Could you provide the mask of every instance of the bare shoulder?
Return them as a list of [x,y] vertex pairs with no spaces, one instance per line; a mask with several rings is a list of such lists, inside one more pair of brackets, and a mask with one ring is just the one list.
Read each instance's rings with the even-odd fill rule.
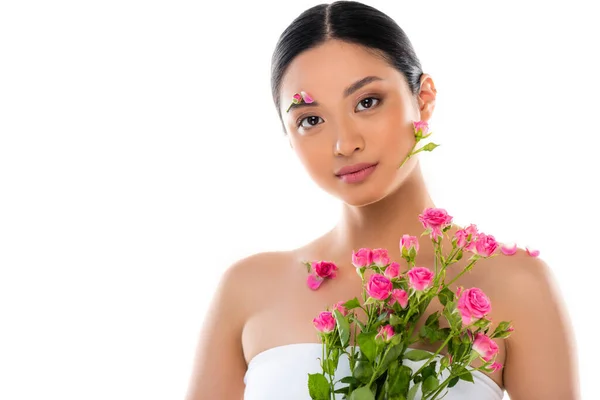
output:
[[207,398],[242,398],[244,389],[243,378],[246,368],[246,364],[241,339],[246,320],[256,307],[257,294],[265,277],[272,273],[279,261],[285,259],[285,253],[275,252],[271,253],[258,253],[238,260],[225,269],[218,282],[202,325],[194,359],[193,370],[190,379],[186,400],[193,400]]
[[542,258],[529,256],[526,251],[520,250],[513,256],[501,255],[488,260],[489,276],[493,281],[492,287],[497,297],[501,298],[501,319],[513,321],[514,333],[506,340],[507,354],[504,372],[504,383],[511,399],[579,399],[576,366],[575,345],[570,321],[559,286],[550,267]]

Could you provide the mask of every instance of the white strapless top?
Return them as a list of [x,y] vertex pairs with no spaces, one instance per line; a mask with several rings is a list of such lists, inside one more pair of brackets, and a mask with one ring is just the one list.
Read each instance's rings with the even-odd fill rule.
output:
[[[322,373],[318,360],[321,356],[322,345],[318,343],[300,343],[280,346],[269,349],[258,354],[250,361],[244,380],[245,385],[244,400],[311,400],[308,390],[308,373]],[[457,385],[450,389],[444,399],[449,400],[498,400],[503,398],[504,391],[487,375],[479,371],[473,371],[474,383],[460,380]],[[341,355],[335,379],[338,380],[345,376],[351,375],[347,356]],[[415,371],[427,361],[414,362],[406,359],[405,364]],[[447,378],[448,370],[442,373],[442,379]],[[345,387],[347,384],[339,383],[335,388]],[[342,395],[338,394],[335,399],[342,399]],[[420,392],[415,398],[421,400]]]

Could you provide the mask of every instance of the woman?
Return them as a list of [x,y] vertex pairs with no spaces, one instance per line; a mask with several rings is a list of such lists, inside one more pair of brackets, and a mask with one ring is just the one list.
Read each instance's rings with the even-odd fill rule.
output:
[[[275,104],[291,146],[314,181],[324,190],[341,200],[342,213],[338,224],[321,237],[293,251],[256,254],[236,263],[225,272],[205,320],[187,399],[308,399],[307,373],[320,372],[318,361],[321,349],[312,320],[326,305],[360,296],[361,284],[349,257],[358,248],[387,248],[393,261],[401,259],[398,241],[403,234],[419,236],[424,230],[417,217],[424,209],[435,206],[428,193],[416,155],[398,168],[415,144],[413,122],[430,120],[435,107],[436,89],[431,76],[425,74],[408,38],[393,20],[377,10],[357,2],[336,2],[329,5],[319,5],[304,12],[284,31],[277,45],[272,62],[272,91]],[[478,287],[492,300],[493,310],[490,316],[493,321],[512,321],[515,331],[507,340],[497,340],[499,352],[496,360],[505,367],[490,374],[476,373],[475,383],[460,382],[445,399],[501,399],[505,389],[513,400],[556,399],[566,400],[578,398],[574,358],[567,319],[545,263],[520,248],[515,255],[480,260],[476,268],[456,281],[455,286]],[[307,271],[301,263],[306,260],[330,260],[339,267],[336,279],[314,291],[307,287]],[[422,239],[417,265],[433,266],[434,253],[432,243]],[[440,308],[432,302],[426,316]],[[460,227],[453,226],[450,235]]]

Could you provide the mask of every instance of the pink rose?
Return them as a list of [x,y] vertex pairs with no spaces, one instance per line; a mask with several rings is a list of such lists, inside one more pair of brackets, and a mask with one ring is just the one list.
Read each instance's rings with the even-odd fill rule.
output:
[[401,289],[396,289],[392,290],[390,299],[389,303],[392,307],[397,301],[403,309],[407,307],[408,301],[408,294],[405,290]]
[[503,365],[497,362],[495,362],[490,366],[491,372],[495,372],[499,370],[503,367]]
[[325,312],[321,312],[317,318],[313,319],[313,323],[316,328],[319,332],[326,333],[332,332],[335,327],[335,320],[331,312],[323,311]]
[[470,243],[465,249],[469,251],[482,257],[490,257],[494,253],[498,246],[498,243],[492,235],[488,235],[481,233],[479,233],[475,240]]
[[334,263],[325,261],[320,261],[320,262],[312,264],[313,269],[318,277],[332,279],[336,277],[336,272],[338,268]]
[[452,217],[448,215],[447,211],[445,209],[437,208],[428,208],[424,210],[423,214],[419,215],[419,219],[425,229],[431,230],[430,237],[434,239],[442,236],[442,231],[446,226],[450,225],[452,221]]
[[457,248],[463,248],[476,237],[477,233],[478,234],[476,225],[472,224],[466,228],[458,230],[455,234],[455,238],[457,239]]
[[403,248],[407,250],[409,252],[411,248],[415,248],[415,251],[419,252],[419,242],[417,237],[406,234],[402,236],[400,243],[400,248],[403,249]]
[[385,300],[390,294],[393,288],[392,282],[384,276],[379,274],[374,274],[370,276],[370,277],[366,287],[366,290],[369,296],[377,300]]
[[385,276],[390,279],[398,278],[399,276],[399,270],[400,266],[397,262],[392,262],[386,269],[384,273]]
[[390,262],[388,251],[385,249],[373,249],[372,252],[372,262],[378,266],[383,267],[389,264]]
[[499,350],[498,345],[494,341],[484,334],[480,332],[475,337],[473,348],[486,362],[491,360],[497,354]]
[[393,337],[394,337],[395,333],[393,328],[390,324],[385,326],[380,326],[376,338],[382,339],[385,342],[390,342]]
[[415,267],[407,272],[409,280],[409,286],[413,288],[418,291],[422,291],[426,289],[431,283],[434,277],[434,273],[428,269],[423,267]]
[[341,301],[335,304],[334,305],[332,311],[334,310],[338,310],[342,315],[343,316],[347,316],[348,312],[344,305],[346,303],[343,301]]
[[512,255],[516,254],[517,250],[517,245],[513,243],[514,244],[509,245],[503,244],[501,247],[501,252],[505,255],[511,256]]
[[478,288],[471,288],[463,291],[458,300],[457,307],[462,317],[462,321],[464,326],[470,325],[473,321],[483,317],[491,312],[491,303],[488,297]]
[[360,248],[357,252],[353,252],[352,257],[352,263],[356,268],[369,267],[372,263],[372,250],[367,248]]
[[416,121],[418,122],[413,122],[414,132],[415,130],[415,136],[420,138],[425,137],[426,137],[429,131],[429,126],[427,121]]
[[309,288],[313,290],[317,290],[324,280],[324,279],[313,274],[310,274],[307,278],[307,284]]

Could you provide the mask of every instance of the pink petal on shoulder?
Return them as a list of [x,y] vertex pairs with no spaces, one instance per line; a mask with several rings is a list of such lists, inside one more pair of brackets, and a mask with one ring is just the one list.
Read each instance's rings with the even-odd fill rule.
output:
[[516,254],[517,250],[517,246],[514,242],[512,245],[503,244],[501,247],[501,252],[505,255],[511,256],[512,255]]
[[538,257],[540,253],[540,251],[538,250],[534,250],[527,247],[526,248],[526,252],[527,252],[529,256],[534,257]]
[[323,279],[313,274],[312,274],[308,276],[307,280],[307,284],[310,289],[314,290],[318,289],[321,284],[323,281]]
[[304,101],[304,102],[308,104],[313,103],[314,100],[309,96],[306,92],[302,91],[301,94]]

